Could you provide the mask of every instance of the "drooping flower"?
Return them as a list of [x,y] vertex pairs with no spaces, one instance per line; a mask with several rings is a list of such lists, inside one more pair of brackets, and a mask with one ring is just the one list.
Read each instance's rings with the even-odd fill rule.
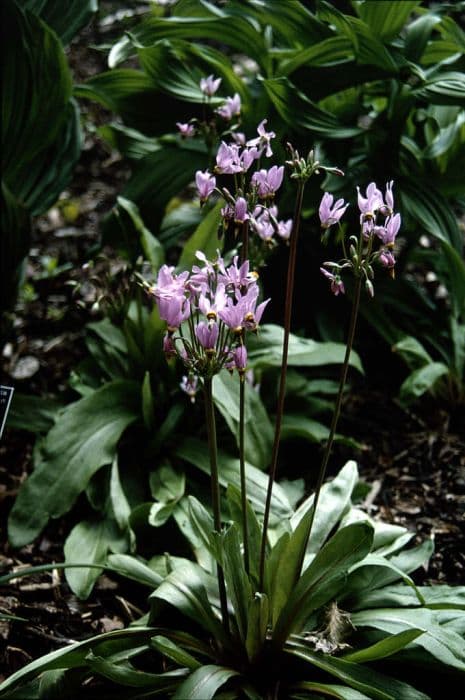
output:
[[201,203],[205,203],[211,194],[214,190],[216,186],[216,178],[212,174],[207,171],[202,172],[203,171],[198,170],[195,175],[195,179],[198,193]]
[[333,294],[337,296],[341,293],[345,293],[345,287],[343,282],[340,276],[336,273],[332,273],[320,266],[320,271],[326,278],[330,280],[331,284],[330,287]]
[[322,198],[319,208],[319,216],[322,228],[326,229],[340,221],[348,206],[341,197],[333,204],[334,198],[332,194],[325,192]]
[[393,216],[390,216],[385,222],[384,226],[379,227],[375,227],[375,233],[380,239],[384,245],[391,247],[394,245],[397,234],[400,228],[401,222],[401,217],[399,213],[398,213]]
[[176,125],[182,138],[189,138],[193,136],[195,132],[195,128],[193,124],[176,122]]
[[189,300],[183,296],[161,296],[157,301],[160,317],[161,319],[166,321],[169,330],[172,331],[176,330],[190,315],[191,311]]
[[371,182],[368,186],[366,192],[366,197],[363,197],[358,186],[357,185],[358,203],[361,215],[361,222],[367,217],[373,218],[375,212],[379,210],[384,205],[382,193],[377,187],[375,183]]
[[181,390],[189,396],[191,403],[195,403],[195,397],[198,391],[199,385],[199,380],[197,375],[190,374],[183,376],[180,385]]
[[382,250],[382,251],[379,257],[379,260],[382,266],[386,268],[390,269],[394,267],[396,262],[395,258],[392,252],[388,250]]
[[229,121],[235,116],[240,115],[241,109],[241,99],[239,94],[235,93],[233,97],[227,97],[225,103],[219,107],[216,111],[221,117],[228,121]]
[[210,97],[214,95],[217,91],[222,81],[221,77],[215,79],[213,75],[209,75],[209,76],[200,80],[200,89],[206,96]]
[[233,351],[233,358],[234,364],[239,373],[244,373],[246,369],[248,356],[247,355],[247,350],[245,345],[241,344]]

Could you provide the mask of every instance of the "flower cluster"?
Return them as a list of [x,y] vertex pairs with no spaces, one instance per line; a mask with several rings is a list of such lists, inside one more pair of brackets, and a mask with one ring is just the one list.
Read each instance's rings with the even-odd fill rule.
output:
[[161,318],[167,323],[167,331],[162,344],[167,357],[180,357],[189,373],[182,383],[182,387],[191,397],[195,395],[197,384],[193,377],[211,377],[223,368],[244,374],[247,366],[246,333],[256,331],[269,299],[258,304],[259,292],[256,273],[252,272],[248,260],[239,265],[237,256],[228,266],[219,255],[215,261],[208,261],[204,254],[199,251],[195,254],[200,265],[194,265],[192,270],[176,274],[173,267],[165,265],[160,269],[156,284],[149,290],[156,300]]
[[[365,287],[371,297],[375,293],[372,281],[374,277],[373,262],[377,261],[394,275],[395,258],[393,250],[401,222],[400,214],[394,212],[393,180],[386,184],[384,195],[373,181],[367,187],[365,197],[357,186],[357,197],[360,214],[360,236],[350,236],[349,241],[349,252],[343,240],[344,258],[337,262],[326,262],[321,269],[322,274],[331,282],[331,291],[336,295],[346,292],[341,275],[342,269],[352,269],[357,276],[365,277]],[[340,221],[348,206],[343,199],[338,199],[335,203],[332,194],[325,193],[320,203],[319,214],[322,228],[327,229]]]

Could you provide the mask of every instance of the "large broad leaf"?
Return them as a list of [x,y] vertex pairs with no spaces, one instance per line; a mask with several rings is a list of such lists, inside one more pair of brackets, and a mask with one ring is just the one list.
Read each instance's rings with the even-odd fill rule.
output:
[[308,130],[318,135],[339,139],[351,138],[361,133],[360,127],[346,126],[337,120],[332,114],[321,109],[300,91],[285,77],[264,80],[263,85],[272,103],[286,124],[302,131]]
[[98,9],[98,0],[69,0],[65,3],[59,3],[55,0],[16,0],[19,5],[37,15],[56,32],[63,42],[65,44],[69,43],[76,33],[87,24]]
[[139,417],[139,387],[135,382],[117,381],[108,384],[90,395],[67,407],[59,417],[55,425],[48,434],[43,446],[43,457],[30,476],[21,488],[9,517],[9,535],[13,546],[22,546],[37,536],[51,517],[59,517],[69,510],[78,496],[87,486],[92,476],[100,467],[113,461],[117,444],[124,430]]
[[181,684],[176,692],[173,696],[173,699],[182,700],[209,700],[215,696],[217,690],[228,681],[231,677],[239,675],[238,672],[233,669],[215,665],[204,665],[195,671]]
[[[343,344],[331,342],[318,342],[291,334],[289,340],[288,362],[290,366],[307,367],[343,363],[345,348]],[[248,359],[251,368],[281,367],[282,357],[283,328],[273,324],[266,324],[260,327],[258,340],[251,339],[251,346]],[[350,359],[351,366],[363,372],[358,354],[352,351]]]
[[[386,586],[379,590],[366,592],[353,609],[364,610],[370,608],[399,608],[406,607],[413,608],[421,606],[418,597],[413,589],[403,585]],[[424,601],[423,607],[434,609],[444,609],[465,610],[465,587],[438,585],[436,586],[418,586],[417,589]]]
[[190,41],[197,39],[211,39],[216,40],[220,38],[223,43],[244,53],[257,61],[261,66],[267,57],[267,53],[262,35],[247,17],[235,17],[233,21],[218,9],[212,7],[213,11],[209,17],[189,17],[153,18],[147,19],[131,31],[128,35],[113,46],[109,56],[109,66],[113,68],[134,53],[135,47],[140,48],[152,46],[161,39],[186,39]]
[[71,94],[71,77],[62,46],[54,33],[34,15],[20,11],[12,0],[5,0],[3,11],[2,69],[3,73],[2,106],[2,169],[7,182],[15,178],[17,172],[24,169],[25,164],[40,152],[44,152],[57,136],[60,128],[67,116],[66,108]]
[[294,71],[303,66],[328,66],[347,61],[352,55],[352,43],[347,37],[341,36],[334,36],[303,49],[296,50],[292,55],[286,54],[285,58],[280,65],[280,73],[284,76],[288,76]]
[[344,659],[353,662],[360,663],[364,663],[368,661],[375,661],[392,655],[404,648],[422,634],[425,630],[417,629],[409,629],[390,636],[366,648],[355,651],[344,655]]
[[[263,513],[268,482],[268,477],[252,465],[246,462],[247,496],[257,513]],[[175,454],[179,457],[199,468],[206,474],[210,476],[210,466],[207,446],[202,442],[194,438],[187,438],[176,449]],[[219,472],[219,479],[222,486],[227,487],[230,483],[240,488],[239,460],[219,450],[218,458]],[[288,498],[276,482],[273,487],[273,492],[271,504],[271,521],[275,523],[289,517],[292,511]]]
[[6,310],[14,304],[21,277],[21,262],[27,254],[29,247],[31,224],[29,213],[16,197],[12,194],[2,178],[1,187],[0,218],[0,311]]
[[43,433],[48,431],[54,424],[58,411],[63,408],[63,404],[53,399],[47,399],[33,395],[22,394],[15,391],[13,396],[8,415],[8,426],[16,429],[28,431],[34,433]]
[[[245,459],[255,466],[261,469],[266,469],[270,462],[273,434],[273,430],[265,408],[257,392],[252,387],[245,385]],[[231,375],[224,372],[214,376],[213,387],[213,396],[215,404],[233,433],[239,446],[239,421],[240,417],[239,402],[239,378],[237,374]]]
[[423,652],[422,657],[423,663],[428,663],[432,658],[449,667],[465,671],[465,650],[462,637],[457,633],[439,624],[439,612],[426,609],[390,609],[384,608],[367,610],[354,613],[351,616],[352,623],[359,629],[366,628],[372,628],[392,634],[396,634],[404,630],[421,628],[426,632],[414,641],[415,647],[420,647]]
[[366,523],[355,523],[338,531],[320,551],[302,575],[290,595],[280,614],[273,633],[273,641],[279,646],[283,645],[285,641],[293,631],[300,631],[312,612],[336,597],[349,569],[368,554],[371,548],[373,540],[373,528]]
[[361,19],[371,28],[373,35],[380,38],[385,41],[390,41],[400,32],[413,10],[420,4],[420,0],[390,0],[390,2],[381,2],[374,0],[367,0],[356,8]]
[[362,665],[353,663],[324,654],[313,651],[309,646],[302,641],[289,640],[286,644],[285,651],[306,660],[311,664],[343,681],[348,685],[363,693],[373,700],[429,700],[428,696],[409,685],[394,678],[386,676]]

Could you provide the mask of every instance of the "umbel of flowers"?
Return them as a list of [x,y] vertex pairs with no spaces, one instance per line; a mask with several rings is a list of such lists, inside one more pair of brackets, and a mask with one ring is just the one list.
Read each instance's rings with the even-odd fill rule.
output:
[[246,334],[257,329],[268,300],[258,303],[259,293],[257,274],[251,271],[248,259],[240,264],[236,255],[228,267],[220,255],[211,263],[200,250],[195,254],[200,264],[192,266],[192,270],[176,274],[173,267],[164,266],[160,269],[156,285],[150,290],[156,300],[161,318],[168,324],[164,342],[164,350],[167,357],[178,357],[187,369],[189,375],[210,378],[225,368],[232,371],[236,368],[241,375],[246,371],[247,353],[245,342]]
[[[366,290],[371,297],[374,295],[374,271],[373,264],[377,262],[394,276],[395,259],[393,250],[401,222],[400,213],[394,214],[393,180],[386,184],[384,196],[373,181],[368,186],[364,197],[357,186],[360,217],[360,233],[358,237],[354,235],[350,236],[348,248],[342,237],[343,258],[336,262],[325,262],[320,269],[322,273],[330,282],[332,291],[336,296],[346,292],[341,272],[345,270],[350,270],[365,283]],[[335,224],[339,223],[348,206],[343,199],[338,199],[335,203],[332,194],[325,193],[320,204],[319,213],[322,229],[328,229]]]

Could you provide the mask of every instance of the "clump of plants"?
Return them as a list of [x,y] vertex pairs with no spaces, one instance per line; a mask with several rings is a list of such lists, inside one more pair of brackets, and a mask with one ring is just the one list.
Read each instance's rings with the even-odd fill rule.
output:
[[[289,253],[281,363],[268,483],[260,515],[247,478],[245,404],[248,391],[248,351],[250,335],[257,333],[269,300],[262,300],[256,266],[250,258],[251,240],[263,222],[280,231],[272,200],[284,177],[284,165],[262,168],[260,158],[268,156],[272,135],[261,122],[257,142],[221,143],[216,156],[215,172],[198,170],[196,178],[200,200],[204,203],[216,194],[224,200],[220,217],[232,243],[230,249],[209,257],[199,250],[193,264],[182,270],[162,265],[155,284],[146,285],[166,326],[162,343],[168,363],[176,357],[184,366],[183,388],[191,398],[203,395],[211,493],[209,504],[189,495],[185,526],[196,560],[166,556],[159,559],[155,570],[133,557],[131,576],[152,586],[149,613],[125,630],[108,633],[49,654],[15,673],[1,686],[2,697],[44,697],[58,690],[70,698],[85,693],[132,698],[322,698],[398,700],[428,699],[428,672],[458,676],[464,673],[464,589],[444,586],[417,587],[409,574],[431,557],[432,541],[408,548],[413,536],[403,528],[374,521],[354,505],[358,476],[355,464],[349,461],[332,481],[324,483],[329,456],[334,441],[353,344],[362,290],[371,298],[375,293],[375,275],[381,270],[391,272],[395,264],[394,245],[401,221],[395,210],[392,181],[381,191],[374,182],[358,193],[359,229],[353,233],[339,226],[348,204],[325,193],[318,211],[326,237],[338,224],[341,259],[323,262],[321,269],[335,295],[345,294],[347,276],[353,276],[352,311],[331,426],[319,469],[315,491],[286,517],[271,518],[284,413],[297,247],[305,186],[312,176],[321,172],[342,173],[319,162],[312,151],[304,158],[290,146],[287,167],[298,188],[288,237]],[[218,449],[213,385],[227,371],[238,377],[238,440],[239,484],[223,483],[228,466]],[[229,174],[233,184],[218,187],[216,177]],[[204,82],[204,90],[215,90],[213,75]]]

